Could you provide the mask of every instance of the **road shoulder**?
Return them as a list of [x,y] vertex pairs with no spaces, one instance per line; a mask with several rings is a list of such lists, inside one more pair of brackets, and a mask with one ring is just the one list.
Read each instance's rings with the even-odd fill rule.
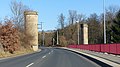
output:
[[[98,60],[111,66],[120,67],[120,64],[106,59],[104,58],[102,57],[104,56],[99,55],[101,56],[92,55],[94,54],[87,53],[84,51],[78,49],[74,49],[63,47],[61,48],[64,49],[72,51],[85,55],[93,58]],[[111,58],[112,58],[112,57],[111,56]],[[114,57],[113,56],[113,58],[114,58]]]

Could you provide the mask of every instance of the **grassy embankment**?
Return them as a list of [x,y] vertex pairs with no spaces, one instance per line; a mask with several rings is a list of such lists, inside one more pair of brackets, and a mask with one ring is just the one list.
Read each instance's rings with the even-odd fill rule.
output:
[[30,49],[22,49],[18,51],[16,51],[12,54],[8,52],[0,52],[0,58],[1,58],[14,57],[27,54],[33,53],[34,51]]

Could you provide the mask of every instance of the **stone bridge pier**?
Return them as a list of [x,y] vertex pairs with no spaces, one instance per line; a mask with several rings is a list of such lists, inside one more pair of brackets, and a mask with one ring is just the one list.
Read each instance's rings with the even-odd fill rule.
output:
[[84,23],[80,24],[80,44],[88,44],[88,24]]

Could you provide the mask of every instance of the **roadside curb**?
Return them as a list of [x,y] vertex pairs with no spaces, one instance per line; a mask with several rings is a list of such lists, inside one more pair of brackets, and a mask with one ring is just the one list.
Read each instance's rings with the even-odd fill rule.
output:
[[[85,52],[82,53],[86,53],[94,56],[96,56],[100,58],[102,58],[109,61],[119,64],[120,64],[120,62],[119,62],[106,58],[96,55]],[[102,54],[109,55],[111,54],[106,53],[102,53]],[[112,55],[110,56],[117,57],[116,55]],[[89,51],[87,50],[81,50],[84,51]],[[98,53],[99,53],[99,52],[98,51]]]
[[120,67],[120,64],[113,62],[109,60],[105,59],[101,57],[96,56],[83,52],[77,50],[64,47],[61,48],[64,49],[76,52],[90,57],[100,61],[113,67]]

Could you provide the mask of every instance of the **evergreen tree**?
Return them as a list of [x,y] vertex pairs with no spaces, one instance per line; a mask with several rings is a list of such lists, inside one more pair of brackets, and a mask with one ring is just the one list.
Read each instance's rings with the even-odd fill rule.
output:
[[115,20],[113,20],[113,24],[111,28],[112,32],[111,31],[112,38],[112,42],[116,43],[120,43],[120,10],[119,10],[117,15],[116,16]]

